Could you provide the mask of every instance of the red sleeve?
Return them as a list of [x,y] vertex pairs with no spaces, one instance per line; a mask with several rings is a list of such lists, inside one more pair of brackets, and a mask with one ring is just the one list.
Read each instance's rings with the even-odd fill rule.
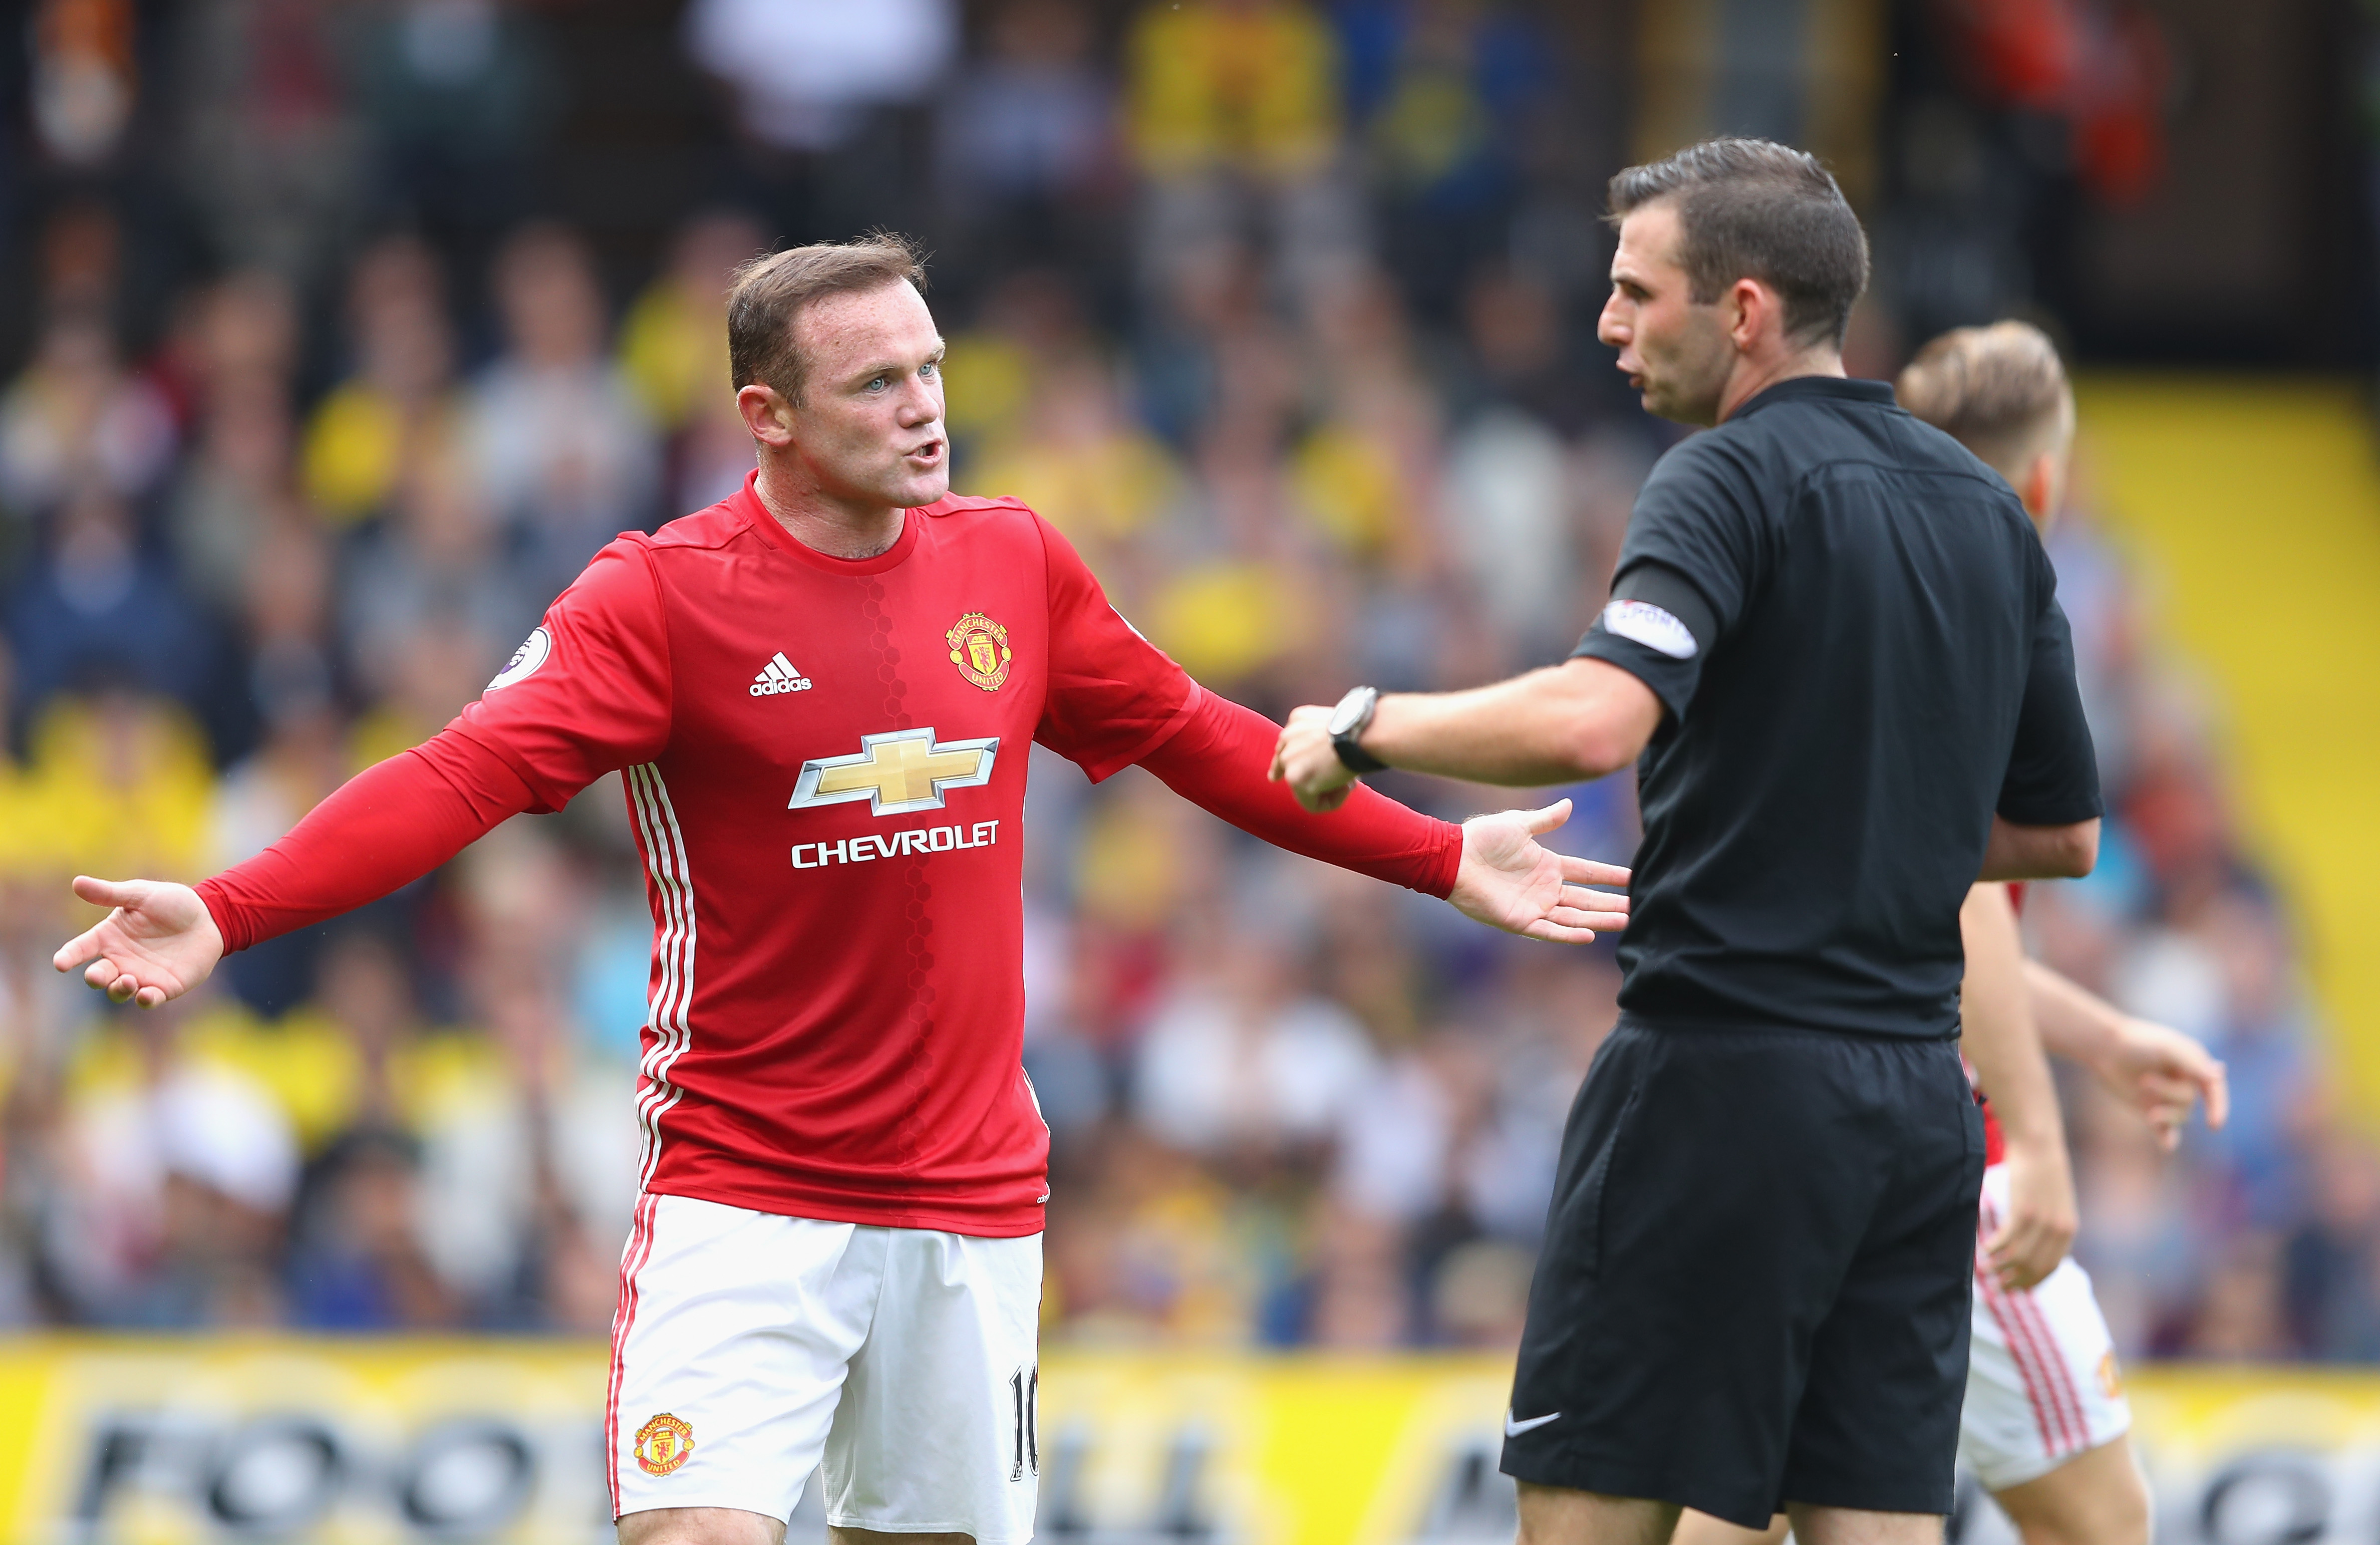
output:
[[317,923],[377,899],[438,867],[501,821],[535,806],[537,797],[506,760],[452,726],[424,745],[380,762],[345,784],[265,852],[195,887],[231,952]]
[[1081,765],[1095,783],[1139,760],[1184,726],[1198,690],[1189,675],[1116,613],[1082,558],[1060,532],[1035,515],[1043,543],[1048,591],[1050,660],[1048,696],[1034,738]]
[[1184,797],[1258,837],[1286,849],[1442,898],[1453,889],[1461,856],[1462,827],[1427,816],[1360,785],[1340,810],[1318,816],[1298,805],[1286,785],[1265,780],[1280,727],[1251,711],[1202,689],[1184,725],[1140,762]]
[[454,727],[508,761],[537,797],[534,810],[554,811],[602,773],[656,759],[667,742],[673,704],[666,620],[649,551],[641,539],[623,536],[598,553],[476,702],[467,707]]

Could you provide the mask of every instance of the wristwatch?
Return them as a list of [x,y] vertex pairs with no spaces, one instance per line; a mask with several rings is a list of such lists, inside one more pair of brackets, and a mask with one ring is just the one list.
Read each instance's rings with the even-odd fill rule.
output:
[[1369,726],[1375,715],[1380,693],[1376,687],[1360,686],[1350,690],[1336,706],[1328,724],[1334,750],[1343,765],[1359,774],[1383,771],[1389,765],[1363,748],[1359,738]]

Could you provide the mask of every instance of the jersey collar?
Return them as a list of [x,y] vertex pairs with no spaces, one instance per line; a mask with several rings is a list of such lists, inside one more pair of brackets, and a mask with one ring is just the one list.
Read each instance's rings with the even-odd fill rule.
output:
[[1885,381],[1812,375],[1789,378],[1761,390],[1739,407],[1727,421],[1733,423],[1762,408],[1788,400],[1821,398],[1893,406],[1896,401],[1892,385]]
[[847,559],[822,553],[798,541],[771,514],[757,493],[757,467],[727,503],[765,538],[795,559],[825,572],[848,576],[865,576],[883,572],[900,565],[917,546],[924,525],[917,509],[905,511],[902,533],[889,549],[869,558]]

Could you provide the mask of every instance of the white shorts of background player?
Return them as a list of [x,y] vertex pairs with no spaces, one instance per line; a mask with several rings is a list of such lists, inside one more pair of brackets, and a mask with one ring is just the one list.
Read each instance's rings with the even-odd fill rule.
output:
[[665,1507],[726,1507],[787,1519],[811,1470],[820,1468],[827,1520],[836,1527],[899,1533],[967,1533],[981,1545],[1021,1545],[1032,1536],[1038,1490],[1038,1338],[1042,1273],[1041,1235],[993,1238],[798,1219],[673,1196],[642,1197],[625,1259],[606,1415],[615,1515]]
[[2032,1290],[2000,1289],[1982,1262],[1981,1242],[1997,1231],[2007,1206],[2008,1179],[2004,1165],[1986,1170],[1980,1222],[1971,1357],[1961,1417],[1960,1454],[1987,1490],[1998,1491],[2038,1478],[2078,1455],[2123,1436],[2132,1424],[2111,1339],[2085,1270],[2070,1257]]

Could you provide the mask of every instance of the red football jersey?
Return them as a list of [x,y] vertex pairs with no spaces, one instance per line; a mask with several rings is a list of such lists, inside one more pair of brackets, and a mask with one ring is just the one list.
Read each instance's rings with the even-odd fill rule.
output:
[[1190,716],[1200,688],[1118,615],[1064,538],[1015,500],[952,498],[909,514],[896,544],[873,559],[840,560],[803,546],[769,516],[750,483],[721,505],[604,548],[457,727],[508,760],[549,809],[609,770],[621,769],[657,928],[638,1098],[646,1189],[828,1220],[1005,1236],[1041,1229],[1049,1136],[1021,1068],[1021,821],[1031,743],[1039,740],[1100,778],[1148,754]]

